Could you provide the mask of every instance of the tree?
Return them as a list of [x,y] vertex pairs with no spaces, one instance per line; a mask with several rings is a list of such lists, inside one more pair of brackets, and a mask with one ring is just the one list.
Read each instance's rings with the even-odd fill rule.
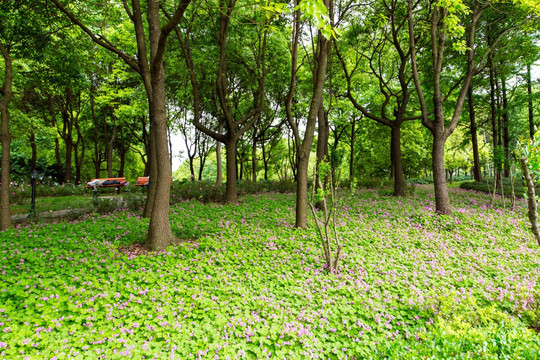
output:
[[[169,206],[170,180],[172,175],[168,149],[167,132],[167,121],[165,91],[164,56],[168,36],[180,21],[191,0],[183,0],[175,7],[174,14],[163,27],[160,23],[159,9],[161,4],[160,0],[148,0],[146,11],[147,29],[143,22],[143,11],[140,0],[132,0],[130,8],[126,0],[122,1],[124,11],[134,27],[135,40],[137,45],[137,56],[132,56],[115,45],[102,34],[97,34],[84,24],[76,14],[58,0],[51,0],[57,8],[65,14],[70,20],[84,31],[94,42],[117,55],[128,65],[141,76],[147,95],[150,118],[150,142],[151,146],[150,157],[150,183],[146,206],[147,212],[151,212],[147,243],[152,250],[162,250],[172,243],[173,236],[169,221]],[[84,11],[80,7],[74,10]]]
[[[438,0],[433,3],[431,7],[414,7],[419,4],[412,0],[408,0],[408,25],[413,77],[420,104],[423,125],[430,130],[433,139],[432,148],[432,167],[435,192],[436,212],[446,214],[451,211],[446,180],[444,162],[444,146],[447,139],[454,131],[460,118],[466,96],[473,77],[481,72],[486,64],[486,59],[509,29],[505,29],[492,38],[480,60],[475,58],[477,46],[476,31],[484,12],[495,4],[491,2],[470,1],[469,7],[459,0],[444,1]],[[459,88],[458,94],[451,107],[451,118],[446,122],[445,108],[448,104],[448,97],[443,95],[444,85],[441,81],[445,53],[449,51],[449,46],[466,56],[466,66],[458,80],[447,92],[451,93],[454,89]],[[425,79],[420,78],[418,67],[417,38],[420,32],[418,23],[429,18],[430,37],[428,49],[430,54],[424,60],[428,68]],[[433,110],[429,111],[425,95],[428,85],[432,93]],[[517,9],[518,22],[523,21],[523,13]],[[465,17],[467,26],[460,25]],[[457,40],[464,34],[466,41]]]
[[0,231],[4,230],[11,226],[10,203],[9,196],[10,174],[10,151],[11,137],[9,127],[10,114],[8,109],[13,93],[13,70],[11,57],[6,47],[0,40],[0,49],[4,62],[4,74],[2,84],[0,88],[0,112],[1,116],[0,129],[0,142],[2,149],[0,181]]
[[[365,25],[360,25],[360,21],[352,22],[344,42],[353,54],[355,60],[348,59],[337,48],[337,54],[344,72],[346,84],[346,96],[357,110],[364,116],[381,124],[390,127],[391,131],[390,153],[394,180],[394,196],[405,196],[405,179],[403,169],[401,142],[401,131],[404,121],[419,120],[421,117],[408,115],[408,109],[413,91],[410,87],[411,78],[410,73],[410,60],[411,52],[408,41],[402,30],[406,25],[407,20],[406,9],[398,0],[394,0],[380,4],[376,3]],[[372,86],[380,91],[369,99],[366,93],[357,96],[355,89],[362,88],[360,82],[366,82],[366,74],[374,79]],[[378,110],[362,103],[380,103]],[[365,10],[361,9],[363,13],[355,15],[359,17],[365,17]],[[347,63],[352,63],[353,68],[349,71]],[[381,17],[387,18],[387,22],[380,22]],[[397,72],[394,65],[397,64]],[[343,48],[342,52],[348,51]]]

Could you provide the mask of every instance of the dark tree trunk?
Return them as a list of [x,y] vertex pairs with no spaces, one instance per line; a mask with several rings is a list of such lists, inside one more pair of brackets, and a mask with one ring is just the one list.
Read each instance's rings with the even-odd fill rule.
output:
[[268,180],[268,162],[269,160],[267,158],[265,142],[263,141],[261,145],[262,156],[264,169],[264,180]]
[[[216,174],[216,184],[217,186],[221,186],[223,182],[223,171],[222,167],[221,150],[222,144],[220,141],[216,141],[216,161],[217,165]],[[218,134],[221,135],[223,131],[223,122],[220,118],[218,128]]]
[[75,172],[75,184],[81,184],[81,176],[82,166],[84,161],[85,151],[85,141],[81,130],[78,121],[75,124],[77,135],[77,139],[76,146],[74,146],[75,166],[76,171]]
[[32,173],[35,169],[36,171],[37,155],[37,148],[36,144],[35,133],[33,129],[31,129],[30,132],[29,140],[31,148],[31,159],[30,166]]
[[58,170],[58,181],[60,181],[64,179],[64,167],[61,159],[60,148],[60,143],[58,137],[55,137],[55,157]]
[[509,114],[507,94],[506,83],[506,79],[501,79],[502,89],[502,145],[504,149],[504,177],[508,178],[510,175],[510,170],[509,161],[510,157],[509,140]]
[[356,121],[353,121],[351,125],[350,149],[349,166],[349,179],[352,181],[354,178],[354,149],[356,138],[356,132],[355,127]]
[[236,164],[237,152],[237,140],[229,138],[225,144],[226,154],[226,171],[227,177],[226,186],[226,190],[224,202],[228,204],[235,203],[238,201],[237,188],[236,180],[237,178],[237,168]]
[[[296,210],[296,222],[295,224],[297,228],[307,228],[307,187],[309,156],[314,137],[314,132],[318,115],[322,102],[328,59],[328,40],[319,32],[317,37],[318,43],[318,51],[316,55],[316,59],[317,69],[314,73],[314,87],[305,130],[303,139],[295,142],[300,145],[297,151],[297,187]],[[330,3],[326,0],[324,4],[328,5]],[[299,138],[298,132],[294,131],[298,134],[294,135]]]
[[529,127],[530,137],[532,138],[534,135],[535,129],[533,113],[533,100],[532,91],[531,70],[531,64],[527,64],[527,80],[528,104],[528,113]]
[[[317,159],[317,166],[324,161],[329,161],[329,151],[328,147],[329,135],[329,131],[328,116],[324,109],[322,101],[318,113],[318,128],[317,149],[316,153]],[[319,182],[319,173],[318,170],[316,176],[317,178],[316,185],[318,189],[322,184],[327,182],[327,178],[323,179]],[[316,203],[317,209],[321,209],[325,208],[322,200]]]
[[443,214],[449,214],[451,211],[446,181],[446,177],[444,165],[444,152],[445,138],[444,134],[440,134],[437,136],[433,135],[432,160],[433,179],[435,190],[436,212]]
[[471,137],[473,152],[473,168],[474,180],[478,182],[482,182],[480,159],[479,154],[477,132],[477,128],[475,115],[474,102],[474,95],[472,81],[470,87],[469,85],[468,96],[469,113],[470,125]]
[[0,103],[0,144],[2,149],[2,153],[0,163],[1,168],[0,173],[0,231],[8,229],[11,225],[10,200],[10,153],[11,135],[9,129],[9,123],[10,119],[9,106],[12,96],[12,84],[13,80],[12,69],[12,61],[10,55],[4,45],[0,43],[0,52],[4,60],[5,69],[4,70],[4,82],[0,90],[0,94],[1,98]]
[[92,85],[90,92],[90,96],[91,112],[93,121],[94,129],[94,150],[93,161],[95,172],[95,178],[99,178],[100,176],[101,158],[101,154],[99,148],[99,121],[97,115],[96,117],[95,108],[94,88]]
[[257,135],[257,130],[258,129],[254,128],[254,134],[252,140],[252,152],[251,156],[252,164],[252,181],[255,182],[257,181]]
[[395,122],[393,127],[391,129],[391,139],[392,159],[392,163],[394,171],[394,196],[405,196],[405,179],[403,171],[402,155],[401,148],[401,123]]
[[[114,143],[116,139],[117,131],[117,123],[116,116],[112,113],[111,117],[113,121],[113,128],[109,138],[107,142],[107,149],[106,153],[107,155],[106,159],[107,167],[107,173],[109,178],[113,177],[113,161]],[[113,111],[111,108],[111,113]]]

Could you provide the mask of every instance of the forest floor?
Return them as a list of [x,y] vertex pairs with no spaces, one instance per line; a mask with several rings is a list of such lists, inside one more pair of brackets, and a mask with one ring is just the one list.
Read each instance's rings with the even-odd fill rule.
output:
[[337,211],[337,229],[344,247],[339,274],[330,276],[325,270],[314,223],[306,230],[294,229],[294,195],[271,193],[243,196],[237,205],[183,201],[171,207],[171,225],[180,242],[160,253],[147,253],[140,245],[146,237],[149,222],[137,213],[119,210],[105,215],[87,214],[76,220],[24,224],[0,234],[0,359],[130,358],[183,359],[404,359],[421,358],[500,359],[533,359],[540,355],[540,336],[534,331],[540,323],[540,250],[530,232],[523,201],[514,210],[498,196],[492,205],[490,195],[454,188],[450,189],[453,215],[436,215],[432,186],[418,186],[409,198],[394,198],[376,190],[363,190],[353,194],[344,193]]

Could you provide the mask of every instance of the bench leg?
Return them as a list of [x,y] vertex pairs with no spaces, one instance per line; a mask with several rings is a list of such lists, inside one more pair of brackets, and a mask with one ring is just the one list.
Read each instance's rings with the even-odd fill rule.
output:
[[116,187],[116,190],[117,194],[120,194],[120,187]]

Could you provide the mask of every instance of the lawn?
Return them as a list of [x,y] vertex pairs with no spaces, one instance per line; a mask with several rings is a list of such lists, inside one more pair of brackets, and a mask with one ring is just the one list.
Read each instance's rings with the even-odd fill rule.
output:
[[[60,210],[71,209],[87,209],[92,207],[92,195],[71,195],[69,196],[45,197],[36,197],[35,207],[36,213],[43,213]],[[30,213],[30,208],[31,206],[30,199],[26,199],[28,200],[23,204],[12,205],[10,209],[12,215]]]
[[539,326],[537,315],[540,265],[540,251],[529,231],[522,202],[516,210],[503,209],[499,201],[491,208],[488,195],[451,187],[452,216],[436,216],[431,186],[417,186],[415,194],[405,199],[379,195],[376,190],[365,190],[343,199],[338,214],[344,252],[340,274],[333,276],[324,271],[315,229],[294,230],[294,194],[245,195],[237,205],[202,204],[196,201],[181,202],[172,208],[171,221],[175,234],[186,242],[151,256],[120,253],[118,249],[144,240],[148,223],[137,214],[119,211],[109,215],[91,215],[76,221],[21,226],[0,234],[0,359],[63,359],[68,358],[101,359],[357,359],[440,358],[473,359],[534,359],[540,357],[540,338],[533,329]]

